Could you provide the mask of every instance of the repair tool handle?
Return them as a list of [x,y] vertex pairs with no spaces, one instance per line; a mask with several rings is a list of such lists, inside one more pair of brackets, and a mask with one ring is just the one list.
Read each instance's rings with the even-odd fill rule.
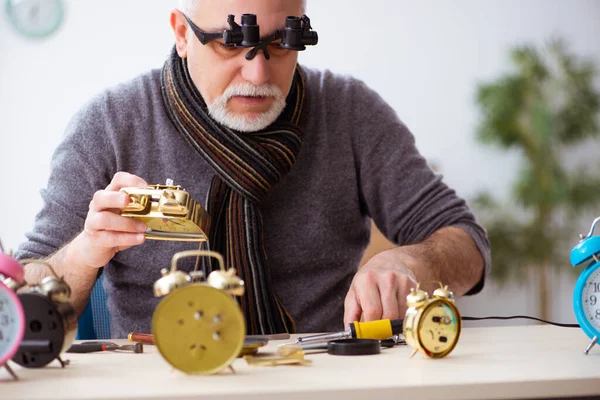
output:
[[403,332],[403,319],[389,320],[391,319],[384,319],[365,322],[358,322],[358,321],[350,323],[349,326],[353,338],[377,339],[380,340],[386,339],[391,337],[395,334],[399,334]]
[[153,345],[154,343],[152,334],[133,332],[128,333],[128,338],[129,342],[138,342]]
[[98,352],[117,349],[118,346],[103,344],[87,343],[82,343],[78,344],[74,344],[66,351],[69,353],[85,353]]

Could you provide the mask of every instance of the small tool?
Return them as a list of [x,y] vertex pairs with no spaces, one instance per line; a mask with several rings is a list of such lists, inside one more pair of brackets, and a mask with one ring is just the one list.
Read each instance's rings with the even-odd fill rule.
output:
[[129,345],[119,345],[115,343],[109,342],[84,342],[82,343],[74,344],[66,351],[69,353],[86,353],[106,351],[130,351],[134,353],[143,353],[143,344],[139,342]]
[[151,334],[146,333],[130,332],[128,335],[128,341],[131,342],[139,342],[152,345],[154,344],[153,335]]
[[[264,335],[246,335],[243,346],[238,357],[257,354],[259,350],[259,348],[265,346],[271,337],[286,339],[290,337],[289,333],[282,333],[284,334]],[[128,340],[131,342],[140,342],[152,345],[154,344],[154,338],[152,334],[132,332],[128,333]]]
[[[404,338],[400,335],[393,335],[392,337],[385,339],[379,341],[381,348],[389,348],[393,347],[397,345],[402,345],[406,344]],[[307,351],[316,350],[328,350],[328,343],[333,341],[329,341],[327,342],[306,343],[298,346],[301,350]],[[350,340],[348,339],[342,339],[345,340]]]
[[[284,357],[294,353],[299,350],[306,351],[327,351],[328,354],[337,355],[344,353],[343,355],[350,355],[373,354],[379,353],[380,348],[390,348],[399,345],[404,345],[407,343],[401,334],[396,334],[391,337],[382,340],[364,339],[341,339],[326,341],[306,343],[299,344],[291,343],[279,346],[277,350],[277,355]],[[377,342],[377,345],[371,343],[371,352],[365,352],[364,345],[361,341]],[[376,352],[373,351],[376,346],[377,348]]]
[[402,333],[403,323],[403,319],[392,320],[388,319],[384,319],[366,322],[355,322],[349,323],[345,331],[330,333],[319,334],[297,338],[296,342],[287,344],[301,345],[307,343],[326,342],[331,340],[350,339],[373,339],[382,340],[387,339]]
[[[290,333],[276,333],[278,334],[256,335],[246,335],[244,346],[250,345],[247,343],[258,341],[281,340],[290,339]],[[153,335],[146,333],[130,332],[128,335],[129,342],[141,342],[147,344],[154,344]]]

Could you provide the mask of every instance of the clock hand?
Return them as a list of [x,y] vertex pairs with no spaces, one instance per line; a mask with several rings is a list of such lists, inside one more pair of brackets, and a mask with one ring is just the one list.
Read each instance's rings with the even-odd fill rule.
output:
[[40,8],[39,4],[36,4],[32,6],[29,11],[29,19],[31,20],[36,19],[36,18],[39,14],[39,8]]

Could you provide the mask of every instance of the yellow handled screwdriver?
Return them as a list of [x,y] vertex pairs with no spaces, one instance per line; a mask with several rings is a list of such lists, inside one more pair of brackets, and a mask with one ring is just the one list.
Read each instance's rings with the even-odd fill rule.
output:
[[389,320],[391,319],[384,319],[365,322],[360,322],[356,321],[348,324],[347,330],[339,332],[320,334],[297,338],[295,345],[301,345],[307,343],[312,343],[332,340],[358,338],[369,339],[383,340],[402,333],[403,329],[403,319]]

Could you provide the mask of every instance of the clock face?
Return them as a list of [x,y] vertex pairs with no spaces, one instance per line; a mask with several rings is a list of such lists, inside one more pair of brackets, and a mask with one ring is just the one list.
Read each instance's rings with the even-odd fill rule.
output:
[[460,318],[456,309],[452,304],[438,299],[433,301],[426,306],[420,319],[418,330],[419,339],[424,350],[432,357],[442,357],[448,354],[453,349],[457,342],[460,332]]
[[179,233],[193,233],[193,224],[191,221],[180,218],[152,218],[145,221],[148,227],[154,231],[162,232]]
[[11,359],[16,352],[23,337],[24,332],[25,318],[22,306],[15,293],[7,287],[0,281],[0,365]]
[[202,230],[191,220],[183,218],[171,217],[143,217],[135,217],[135,218],[144,222],[150,230],[145,231],[149,238],[157,239],[162,237],[166,239],[170,236],[172,238],[178,238],[175,240],[199,241],[203,241],[207,240],[206,236]]
[[14,27],[23,35],[30,38],[44,38],[55,32],[60,26],[64,18],[64,5],[63,0],[5,0],[5,8],[7,16]]
[[596,268],[583,283],[581,298],[581,303],[582,311],[587,321],[596,332],[600,334],[600,268]]

